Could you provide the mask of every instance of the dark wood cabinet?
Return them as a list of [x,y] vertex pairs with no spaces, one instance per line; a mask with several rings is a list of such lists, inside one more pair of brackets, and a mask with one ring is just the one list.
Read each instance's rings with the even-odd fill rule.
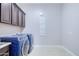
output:
[[20,9],[19,11],[19,26],[24,27],[25,27],[25,15]]
[[18,25],[18,9],[15,4],[12,4],[12,24],[14,25]]
[[22,9],[18,7],[15,3],[1,3],[0,6],[1,6],[0,11],[1,11],[0,18],[1,18],[0,22],[9,24],[18,26],[23,27],[25,27],[25,14]]
[[1,6],[1,22],[2,22],[6,23],[11,24],[11,4],[9,3],[5,4],[7,3],[2,3]]
[[22,27],[25,27],[25,21],[26,23],[25,18],[25,14],[23,13],[22,17],[23,15],[22,22]]
[[23,15],[22,14],[21,10],[19,10],[19,20],[18,25],[21,26],[22,26]]

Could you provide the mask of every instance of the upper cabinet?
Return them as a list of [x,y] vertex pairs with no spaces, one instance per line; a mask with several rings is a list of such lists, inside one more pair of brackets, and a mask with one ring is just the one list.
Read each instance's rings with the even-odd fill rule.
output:
[[2,3],[0,4],[1,8],[0,9],[1,13],[0,16],[1,14],[0,18],[1,18],[0,22],[6,23],[9,24],[18,26],[23,27],[25,27],[25,14],[23,10],[14,3]]
[[19,26],[24,27],[25,27],[25,15],[20,9],[19,11]]
[[14,25],[18,25],[18,21],[19,21],[18,17],[19,13],[18,15],[18,9],[15,4],[12,4],[12,24]]
[[1,6],[1,22],[2,22],[6,23],[11,24],[11,4],[7,3],[9,4],[2,3]]
[[22,20],[23,18],[22,23],[22,27],[25,27],[25,21],[26,23],[25,19],[25,15],[24,12],[22,16],[23,16]]
[[19,21],[18,25],[21,26],[22,26],[23,16],[22,14],[24,13],[20,12],[22,11],[18,9],[19,13]]

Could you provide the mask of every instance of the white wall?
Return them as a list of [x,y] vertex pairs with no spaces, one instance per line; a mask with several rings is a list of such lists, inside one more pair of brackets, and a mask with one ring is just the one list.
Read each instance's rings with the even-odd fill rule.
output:
[[79,55],[79,4],[64,4],[63,8],[63,12],[62,16],[63,14],[62,24],[62,28],[63,32],[62,33],[63,45],[66,47],[70,50],[77,55]]
[[[61,7],[62,9],[61,4],[17,4],[22,8],[22,10],[23,8],[26,13],[26,30],[25,28],[24,32],[32,33],[34,36],[34,44],[37,45],[60,45],[61,43],[61,10],[62,12]],[[40,18],[43,17],[44,17],[46,21],[45,26],[46,24],[46,36],[41,36],[40,33]],[[40,16],[40,12],[44,13],[43,14],[43,16]]]
[[46,4],[48,5],[41,6],[44,12],[44,16],[46,20],[46,36],[45,37],[43,36],[39,37],[41,38],[40,43],[42,45],[61,45],[61,19],[62,5],[60,4]]
[[10,35],[18,33],[23,31],[23,28],[18,26],[11,25],[3,23],[0,23],[0,36],[3,35],[8,35],[9,34]]

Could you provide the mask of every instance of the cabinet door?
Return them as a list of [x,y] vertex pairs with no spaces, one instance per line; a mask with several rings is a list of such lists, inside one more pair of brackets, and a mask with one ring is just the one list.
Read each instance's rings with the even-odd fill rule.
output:
[[25,14],[23,12],[22,18],[23,16],[22,21],[22,27],[25,27]]
[[12,24],[14,25],[18,25],[18,9],[16,5],[14,4],[12,4]]
[[9,3],[1,3],[1,22],[2,22],[6,23],[11,24],[11,4]]
[[19,11],[19,26],[24,27],[25,27],[25,15],[20,9]]
[[19,26],[22,26],[22,11],[21,10],[17,10],[19,11],[19,24],[18,22]]

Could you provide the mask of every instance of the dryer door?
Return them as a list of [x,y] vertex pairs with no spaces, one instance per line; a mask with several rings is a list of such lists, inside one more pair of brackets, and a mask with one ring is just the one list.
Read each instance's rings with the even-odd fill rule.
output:
[[28,55],[29,45],[29,40],[24,40],[22,48],[22,56],[27,56]]

